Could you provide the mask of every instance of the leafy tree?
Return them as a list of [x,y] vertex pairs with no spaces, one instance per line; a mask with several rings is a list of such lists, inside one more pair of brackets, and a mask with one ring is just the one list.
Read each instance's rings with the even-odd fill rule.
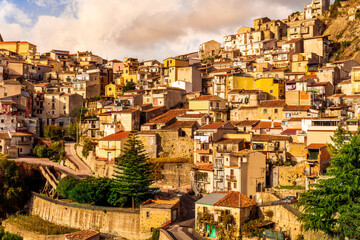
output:
[[90,150],[91,151],[95,151],[95,147],[97,143],[88,138],[85,138],[83,141],[83,145],[82,154],[86,159],[89,155]]
[[24,239],[20,236],[19,235],[8,232],[6,232],[1,239],[2,240],[22,240]]
[[71,176],[67,176],[61,179],[60,180],[56,190],[59,196],[65,198],[69,198],[70,196],[70,192],[75,186],[78,182],[78,180]]
[[333,136],[330,137],[330,138],[334,144],[329,144],[327,145],[327,149],[331,156],[333,156],[337,155],[339,151],[342,147],[346,140],[348,140],[352,135],[352,133],[347,129],[342,126],[338,126],[338,127],[335,131]]
[[130,82],[127,82],[125,86],[123,88],[123,93],[124,93],[129,90],[135,90],[136,88],[135,83],[132,81],[128,81]]
[[81,119],[79,118],[84,119],[86,114],[88,111],[88,109],[86,108],[82,108],[84,107],[78,109],[77,118],[79,119]]
[[358,227],[360,223],[360,216],[357,214],[360,209],[360,137],[357,133],[351,138],[349,143],[343,145],[339,150],[338,154],[332,156],[331,163],[327,173],[329,177],[325,179],[319,180],[314,189],[302,194],[299,199],[298,206],[302,206],[305,212],[299,217],[302,222],[305,230],[312,230],[316,231],[320,230],[331,235],[338,235],[341,237],[347,237],[353,239],[360,239],[360,228]]
[[143,201],[148,196],[149,192],[149,187],[153,181],[151,170],[151,164],[145,151],[142,142],[140,141],[135,133],[129,135],[128,141],[122,153],[116,161],[116,164],[113,177],[114,177],[115,183],[112,189],[113,193],[117,193],[121,196],[125,196],[132,199],[132,207],[135,208],[135,198],[139,202]]
[[68,136],[72,138],[72,139],[76,139],[77,135],[78,127],[78,123],[76,122],[72,122],[67,126],[67,130]]
[[44,137],[45,137],[52,140],[57,140],[61,139],[64,135],[64,129],[62,127],[55,125],[45,125],[44,130]]

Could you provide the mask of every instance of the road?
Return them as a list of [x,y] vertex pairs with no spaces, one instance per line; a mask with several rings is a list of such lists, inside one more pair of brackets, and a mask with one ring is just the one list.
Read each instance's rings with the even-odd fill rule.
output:
[[78,169],[77,171],[79,175],[87,176],[91,176],[93,175],[91,169],[77,156],[74,146],[75,148],[75,142],[67,142],[66,141],[65,146],[66,157],[78,167]]
[[181,197],[181,204],[182,218],[167,230],[176,240],[200,240],[204,239],[195,231],[193,227],[195,226],[195,201],[188,195],[186,194]]
[[77,170],[73,170],[65,166],[63,166],[58,163],[50,161],[48,158],[25,157],[18,158],[13,160],[17,162],[22,162],[24,163],[45,166],[51,166],[55,168],[57,170],[64,173],[75,177],[82,178],[93,175],[91,169],[77,156],[74,148],[75,144],[74,142],[67,142],[65,143],[65,147],[66,157],[78,168]]

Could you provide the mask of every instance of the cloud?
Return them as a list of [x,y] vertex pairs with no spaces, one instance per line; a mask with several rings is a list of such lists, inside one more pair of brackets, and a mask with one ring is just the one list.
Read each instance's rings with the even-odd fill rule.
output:
[[[91,50],[95,53],[106,58],[121,58],[127,56],[133,56],[141,59],[156,58],[160,60],[166,57],[193,51],[197,51],[200,43],[213,39],[222,42],[223,35],[234,33],[237,29],[245,25],[251,26],[254,18],[266,16],[276,19],[282,19],[294,11],[302,10],[307,1],[289,0],[184,0],[90,0],[34,0],[38,6],[46,6],[60,4],[65,8],[60,16],[39,16],[32,27],[24,33],[23,37],[37,45],[41,52],[48,51],[52,49],[66,49],[73,51]],[[27,24],[28,20],[24,17],[21,25]],[[0,10],[0,25],[2,14],[2,10]],[[12,4],[5,0],[6,4]],[[4,31],[3,36],[8,35]]]
[[9,19],[10,20],[15,23],[27,25],[31,23],[31,18],[21,10],[20,9],[16,7],[16,5],[11,2],[6,0],[2,0],[0,3],[1,8],[0,9],[0,24],[5,24],[9,23]]

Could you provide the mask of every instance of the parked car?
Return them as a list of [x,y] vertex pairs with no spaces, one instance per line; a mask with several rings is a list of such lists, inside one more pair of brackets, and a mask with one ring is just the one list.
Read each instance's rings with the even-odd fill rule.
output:
[[297,198],[294,196],[289,196],[285,197],[280,199],[280,200],[272,202],[272,205],[287,203],[295,203],[297,202]]

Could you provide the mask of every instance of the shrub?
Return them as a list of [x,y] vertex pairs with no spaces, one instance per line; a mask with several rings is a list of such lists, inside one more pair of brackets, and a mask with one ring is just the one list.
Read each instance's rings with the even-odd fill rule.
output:
[[350,46],[351,45],[351,41],[343,41],[342,43],[341,41],[341,46],[344,48],[346,48]]
[[150,240],[158,240],[160,235],[160,230],[157,228],[153,230],[152,237],[151,236]]
[[92,141],[89,139],[84,139],[83,143],[83,147],[82,152],[83,157],[87,158],[89,156],[89,152],[91,151],[95,151],[95,149],[96,143]]
[[70,192],[75,186],[78,182],[74,177],[70,176],[66,176],[66,177],[61,179],[59,182],[57,189],[56,189],[59,196],[64,198],[68,198],[70,197],[69,194]]
[[360,12],[356,12],[355,17],[356,19],[360,19]]
[[22,240],[24,239],[20,236],[19,235],[8,232],[7,231],[1,239],[2,240]]
[[61,139],[64,135],[64,129],[62,127],[55,125],[46,125],[44,128],[44,137],[45,137],[52,140],[57,140]]

